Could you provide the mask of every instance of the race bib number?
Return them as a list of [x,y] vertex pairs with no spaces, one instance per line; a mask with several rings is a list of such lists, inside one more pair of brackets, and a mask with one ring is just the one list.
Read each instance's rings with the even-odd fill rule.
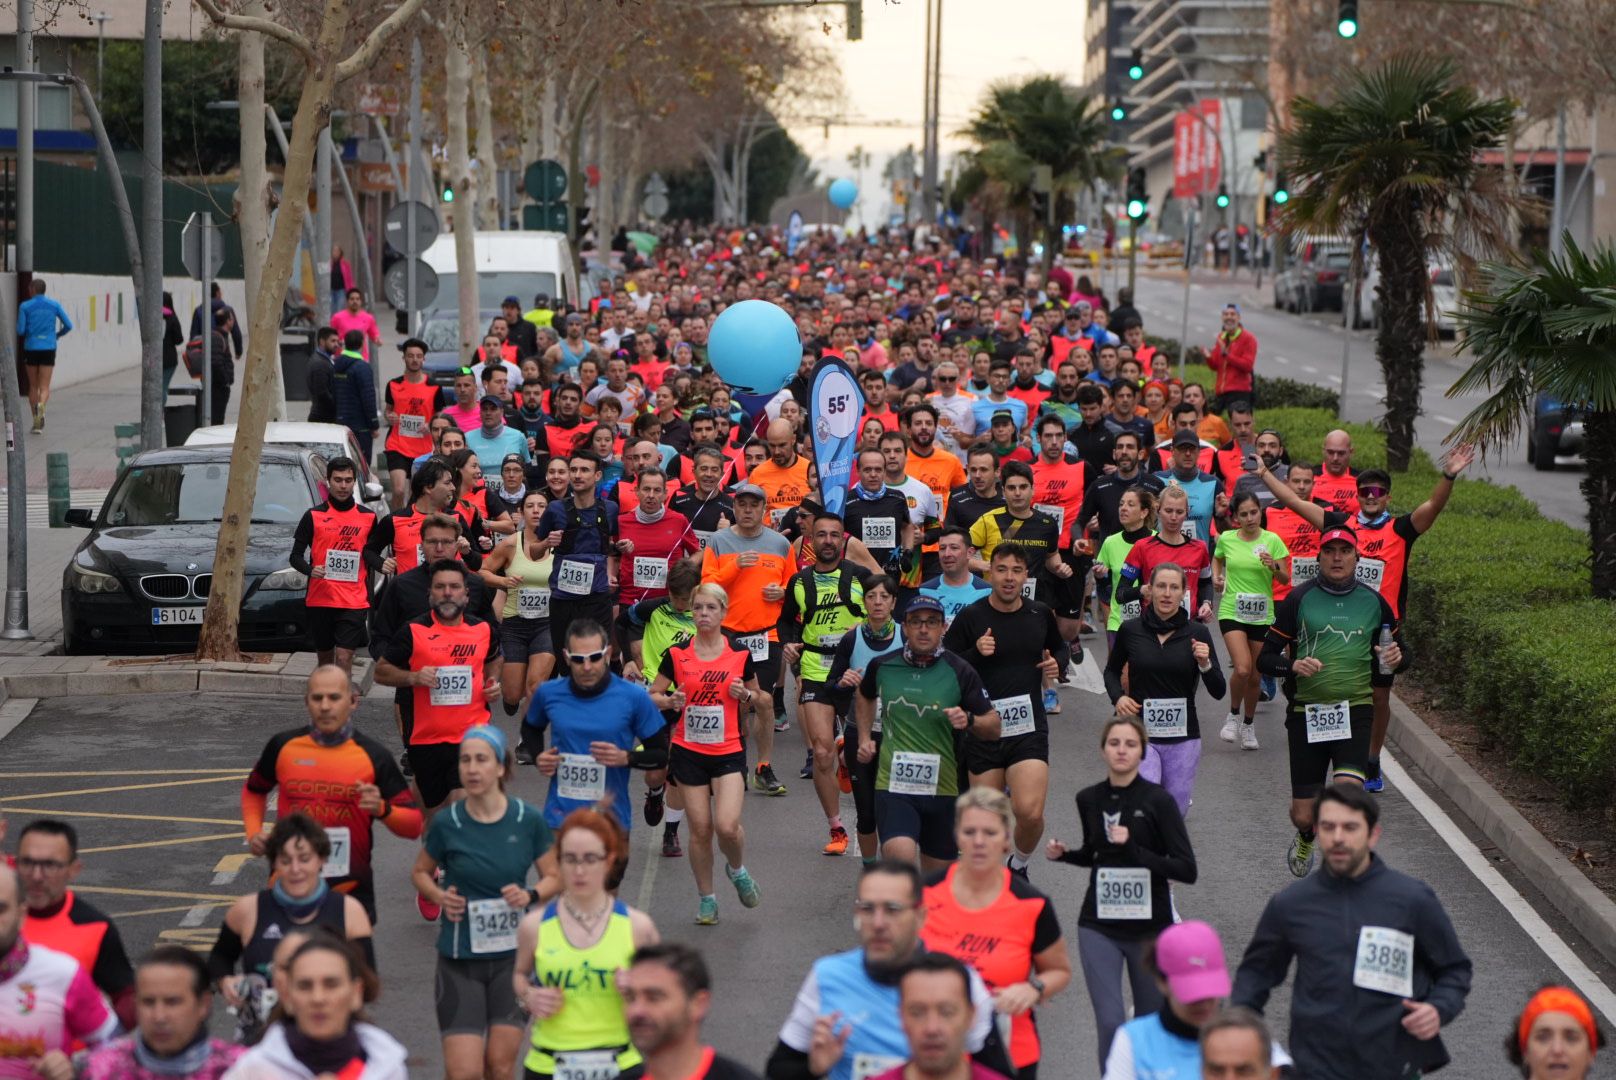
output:
[[327,581],[352,583],[359,581],[361,557],[360,552],[334,549],[329,549],[325,554],[325,576]]
[[610,1050],[559,1052],[554,1055],[555,1065],[554,1080],[614,1080],[620,1073],[615,1052]]
[[769,643],[766,631],[754,634],[742,636],[736,639],[738,644],[747,649],[753,661],[759,663],[766,661],[769,655]]
[[1149,739],[1187,737],[1187,698],[1151,698],[1144,701],[1142,707],[1142,717]]
[[905,751],[895,751],[891,759],[889,770],[889,791],[893,793],[929,796],[937,794],[940,771],[940,754]]
[[525,619],[548,619],[550,612],[550,593],[548,589],[540,588],[523,588],[518,593],[518,616]]
[[698,550],[706,550],[710,539],[713,535],[713,531],[692,530],[697,540],[698,544]]
[[635,556],[633,564],[633,583],[636,587],[646,589],[661,589],[666,587],[668,564],[666,559],[646,556]]
[[724,742],[724,707],[720,705],[689,705],[685,708],[683,733],[685,742],[701,745],[716,745]]
[[597,761],[591,755],[563,753],[557,767],[556,777],[558,794],[561,798],[594,803],[605,797],[606,766]]
[[1299,586],[1318,577],[1318,558],[1314,557],[1293,557],[1291,568],[1291,585]]
[[425,436],[427,432],[427,418],[414,414],[405,413],[399,415],[399,434],[406,438],[420,438]]
[[862,521],[862,541],[869,548],[889,549],[897,546],[897,524],[894,518],[867,518]]
[[1360,988],[1388,993],[1399,998],[1410,998],[1413,993],[1412,971],[1415,939],[1411,934],[1385,927],[1363,926],[1360,931],[1352,983]]
[[422,545],[417,543],[414,550],[415,554],[415,562],[417,566],[424,564],[424,550]]
[[523,912],[510,906],[503,898],[468,901],[466,914],[470,936],[472,953],[477,954],[505,952],[515,949],[517,941],[517,929]]
[[1197,532],[1196,522],[1191,518],[1186,517],[1181,528],[1182,535],[1191,540],[1199,539]]
[[1056,524],[1057,537],[1064,536],[1063,530],[1064,526],[1064,507],[1054,504],[1041,504],[1035,503],[1033,509],[1048,516],[1054,520]]
[[1305,719],[1307,743],[1315,743],[1347,740],[1351,737],[1350,703],[1342,701],[1328,704],[1306,704],[1305,709]]
[[846,635],[847,631],[843,630],[838,632],[830,633],[822,633],[818,638],[816,643],[819,648],[825,650],[831,650],[835,649]]
[[872,734],[880,734],[882,730],[883,717],[882,700],[878,695],[875,702],[874,714],[872,722]]
[[867,1080],[905,1065],[904,1059],[869,1053],[858,1053],[853,1056],[852,1073],[853,1080]]
[[1268,594],[1239,593],[1236,597],[1236,620],[1248,624],[1262,624],[1269,621],[1271,598]]
[[1021,589],[1021,594],[1024,599],[1030,601],[1036,599],[1037,580],[1029,575]]
[[349,828],[344,826],[326,826],[325,830],[330,844],[330,854],[321,871],[321,876],[327,878],[341,878],[349,875],[351,864],[351,833]]
[[778,529],[780,525],[784,520],[791,507],[782,507],[769,510],[769,518],[771,527]]
[[555,587],[558,591],[574,595],[587,595],[592,591],[596,567],[592,562],[572,559],[563,559],[556,574]]
[[1124,603],[1122,606],[1121,618],[1124,620],[1139,618],[1141,614],[1141,603],[1138,599]]
[[1009,738],[1029,734],[1035,730],[1035,724],[1031,696],[1025,694],[994,700],[992,703],[1000,718],[1001,723],[1000,738]]
[[1151,874],[1148,869],[1140,867],[1101,867],[1095,871],[1096,917],[1106,920],[1147,920],[1152,918]]
[[429,698],[431,706],[463,706],[472,704],[474,691],[473,668],[467,665],[440,666],[436,670],[436,681],[430,692]]
[[1379,592],[1384,578],[1385,566],[1384,560],[1368,558],[1360,558],[1356,566],[1355,575],[1356,580]]

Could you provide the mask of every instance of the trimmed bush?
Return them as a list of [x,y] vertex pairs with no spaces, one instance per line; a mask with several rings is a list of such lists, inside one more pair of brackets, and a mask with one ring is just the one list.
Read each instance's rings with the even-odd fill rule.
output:
[[[1254,384],[1259,403],[1258,411],[1264,417],[1269,410],[1283,408],[1302,408],[1323,410],[1334,416],[1339,410],[1339,395],[1336,390],[1285,378],[1269,377],[1259,373],[1255,376]],[[1197,382],[1206,387],[1210,398],[1216,374],[1202,363],[1186,364],[1184,377],[1187,382]],[[1269,426],[1266,419],[1260,419],[1264,426]],[[1177,376],[1176,362],[1172,373]]]

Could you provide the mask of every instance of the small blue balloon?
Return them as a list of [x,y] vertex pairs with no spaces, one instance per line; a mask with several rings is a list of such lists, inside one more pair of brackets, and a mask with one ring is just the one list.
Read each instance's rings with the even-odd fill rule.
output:
[[802,346],[793,318],[782,308],[765,300],[749,299],[730,306],[717,317],[708,335],[708,355],[714,369],[728,387],[739,393],[769,395],[776,393],[794,376],[801,362]]
[[844,210],[851,208],[858,198],[858,188],[855,182],[845,178],[834,180],[828,190],[828,197],[832,204],[838,208]]

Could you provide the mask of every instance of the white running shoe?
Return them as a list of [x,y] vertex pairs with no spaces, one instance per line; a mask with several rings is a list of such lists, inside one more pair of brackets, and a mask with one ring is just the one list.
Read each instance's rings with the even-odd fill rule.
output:
[[1220,731],[1220,739],[1225,742],[1233,743],[1236,739],[1237,729],[1240,725],[1238,717],[1230,716],[1225,721]]
[[1249,751],[1260,749],[1254,723],[1242,723],[1241,728],[1241,749]]

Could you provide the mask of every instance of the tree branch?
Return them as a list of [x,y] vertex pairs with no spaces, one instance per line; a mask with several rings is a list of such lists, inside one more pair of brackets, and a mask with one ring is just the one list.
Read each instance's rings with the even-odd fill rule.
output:
[[342,82],[368,69],[382,49],[398,30],[415,16],[423,8],[424,0],[406,0],[366,36],[365,43],[337,64],[335,74],[336,82]]
[[225,13],[217,5],[216,0],[195,0],[196,4],[215,25],[224,29],[261,33],[287,44],[299,53],[311,65],[317,62],[316,52],[312,44],[304,36],[289,28],[266,18]]

